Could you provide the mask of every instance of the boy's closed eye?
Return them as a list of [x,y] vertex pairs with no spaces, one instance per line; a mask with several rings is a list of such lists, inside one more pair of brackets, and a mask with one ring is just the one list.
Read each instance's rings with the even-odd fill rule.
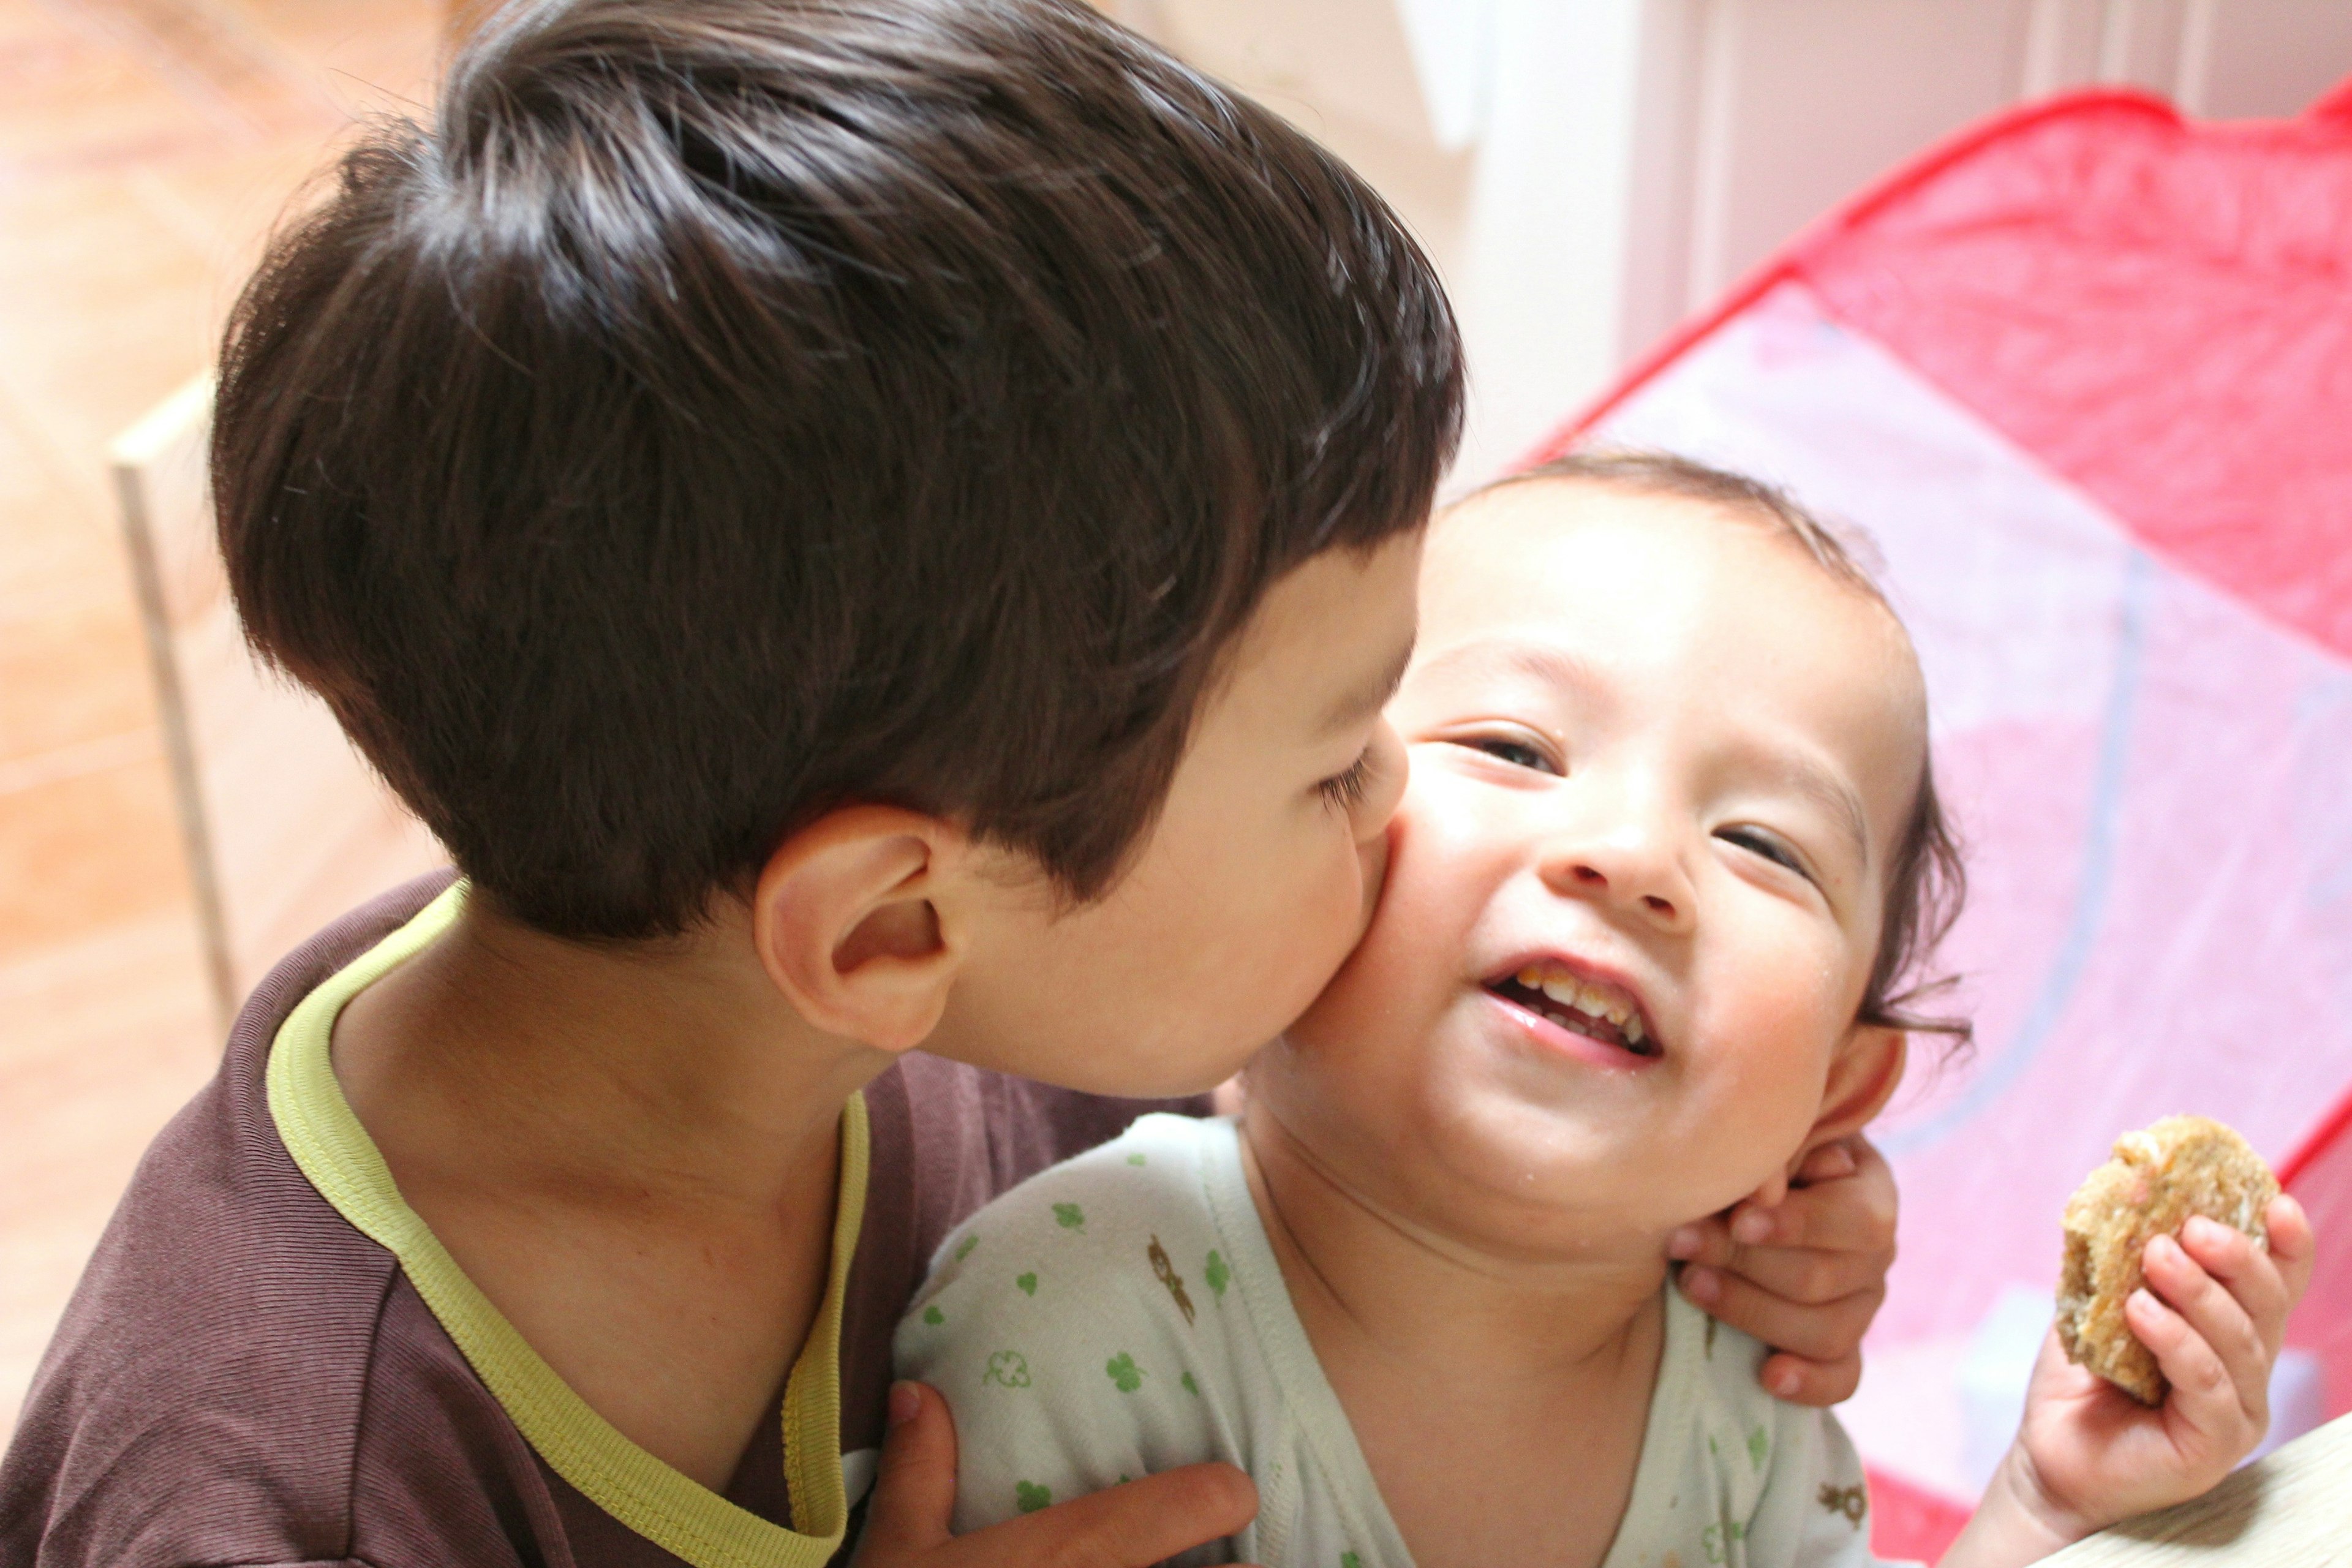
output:
[[1370,784],[1374,766],[1373,749],[1369,743],[1349,767],[1318,782],[1315,787],[1327,805],[1341,812],[1349,811],[1362,803]]

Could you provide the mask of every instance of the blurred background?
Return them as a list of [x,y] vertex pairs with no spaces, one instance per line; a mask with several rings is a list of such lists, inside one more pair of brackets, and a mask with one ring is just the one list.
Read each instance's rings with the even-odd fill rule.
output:
[[[0,0],[0,1435],[8,1429],[47,1335],[142,1147],[213,1068],[226,1006],[278,950],[362,892],[428,855],[339,754],[319,763],[265,834],[211,805],[225,770],[290,774],[306,749],[334,748],[312,711],[240,670],[201,547],[202,382],[225,314],[273,220],[357,121],[425,110],[439,55],[468,18],[439,0]],[[2343,0],[1101,0],[1120,19],[1287,114],[1369,175],[1419,233],[1453,289],[1470,346],[1475,408],[1456,489],[1521,458],[1650,348],[1835,205],[1952,132],[2012,104],[2100,82],[2145,88],[2201,118],[2293,117],[2352,69],[2352,5]]]

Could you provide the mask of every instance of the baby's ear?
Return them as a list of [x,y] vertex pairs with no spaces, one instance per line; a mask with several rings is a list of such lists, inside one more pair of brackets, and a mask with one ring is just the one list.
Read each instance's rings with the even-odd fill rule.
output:
[[1839,1047],[1825,1084],[1820,1115],[1789,1168],[1793,1173],[1816,1149],[1860,1131],[1882,1110],[1902,1080],[1907,1052],[1907,1036],[1903,1030],[1887,1026],[1856,1023]]

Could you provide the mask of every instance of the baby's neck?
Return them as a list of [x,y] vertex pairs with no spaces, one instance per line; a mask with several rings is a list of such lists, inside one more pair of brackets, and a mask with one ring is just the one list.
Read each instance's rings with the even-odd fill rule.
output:
[[1244,1154],[1253,1194],[1296,1305],[1321,1356],[1353,1347],[1386,1361],[1442,1366],[1450,1384],[1493,1381],[1498,1388],[1559,1390],[1593,1377],[1613,1384],[1625,1356],[1646,1347],[1654,1362],[1655,1305],[1666,1271],[1662,1238],[1615,1232],[1549,1247],[1540,1255],[1511,1254],[1423,1215],[1400,1213],[1316,1154],[1263,1102],[1253,1102],[1244,1116]]
[[1244,1159],[1255,1201],[1302,1324],[1411,1557],[1425,1568],[1487,1568],[1497,1561],[1597,1565],[1606,1557],[1633,1487],[1664,1342],[1663,1242],[1619,1237],[1587,1248],[1546,1247],[1544,1256],[1509,1255],[1393,1212],[1293,1136],[1265,1100],[1255,1100],[1245,1116]]

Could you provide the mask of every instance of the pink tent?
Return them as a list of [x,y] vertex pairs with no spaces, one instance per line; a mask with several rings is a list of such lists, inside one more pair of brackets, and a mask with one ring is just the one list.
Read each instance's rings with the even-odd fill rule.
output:
[[1877,1479],[1879,1549],[1931,1554],[1965,1510],[1947,1463],[1957,1407],[1927,1373],[1950,1367],[2004,1293],[2052,1285],[2063,1200],[2119,1131],[2190,1110],[2232,1122],[2274,1163],[2321,1224],[2323,1267],[2290,1336],[2320,1359],[2328,1415],[2352,1410],[2352,81],[2293,122],[2189,123],[2162,100],[2115,90],[2079,94],[2000,116],[1905,170],[1825,222],[1668,344],[1544,448],[1592,441],[1676,450],[1771,478],[1869,537],[1927,667],[1941,773],[1970,847],[1972,902],[1945,952],[1979,1032],[1974,1057],[1938,1072],[1925,1061],[1879,1131],[1905,1190],[1901,1258],[1872,1342],[1873,1360],[1907,1401],[1903,1422],[1855,1425]]

